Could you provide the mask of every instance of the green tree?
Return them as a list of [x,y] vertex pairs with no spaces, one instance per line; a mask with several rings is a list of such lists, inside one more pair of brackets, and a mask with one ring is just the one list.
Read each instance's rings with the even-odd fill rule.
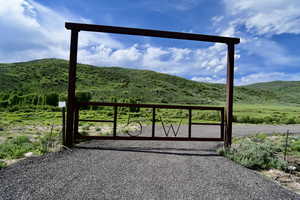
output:
[[58,104],[59,99],[59,95],[56,93],[48,93],[50,94],[46,94],[45,99],[45,101],[46,105],[57,106]]

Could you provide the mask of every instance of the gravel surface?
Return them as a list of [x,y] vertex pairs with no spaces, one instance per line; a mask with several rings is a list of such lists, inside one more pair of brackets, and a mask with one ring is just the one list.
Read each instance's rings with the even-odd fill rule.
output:
[[[273,199],[300,199],[300,196],[283,188],[277,184],[255,172],[238,165],[227,159],[216,154],[215,149],[223,143],[210,142],[183,142],[137,141],[91,141],[83,144],[79,144],[70,151],[66,150],[58,153],[50,153],[44,156],[25,159],[0,171],[0,199],[102,199],[210,199]],[[247,129],[242,125],[237,128],[235,125],[234,130],[243,130]]]

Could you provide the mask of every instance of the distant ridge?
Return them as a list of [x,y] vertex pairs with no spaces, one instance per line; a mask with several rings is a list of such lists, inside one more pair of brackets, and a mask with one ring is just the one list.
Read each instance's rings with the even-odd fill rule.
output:
[[[141,102],[162,103],[199,104],[219,104],[225,101],[225,87],[223,84],[201,83],[174,76],[147,70],[140,70],[115,67],[98,67],[90,65],[78,64],[77,77],[77,91],[84,91],[92,93],[92,100],[105,101],[134,98]],[[59,59],[41,59],[27,62],[11,63],[6,63],[0,64],[0,93],[9,93],[14,92],[23,95],[34,93],[45,93],[54,92],[58,93],[62,96],[66,95],[68,75],[68,61]],[[300,104],[300,81],[287,82],[283,81],[276,81],[274,82],[260,83],[244,86],[239,86],[235,87],[234,96],[234,101],[238,103],[257,104]]]

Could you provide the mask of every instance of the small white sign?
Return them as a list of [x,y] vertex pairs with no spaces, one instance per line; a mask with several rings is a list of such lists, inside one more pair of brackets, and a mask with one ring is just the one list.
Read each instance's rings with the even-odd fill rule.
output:
[[58,107],[62,108],[65,107],[66,107],[66,102],[64,101],[59,101]]

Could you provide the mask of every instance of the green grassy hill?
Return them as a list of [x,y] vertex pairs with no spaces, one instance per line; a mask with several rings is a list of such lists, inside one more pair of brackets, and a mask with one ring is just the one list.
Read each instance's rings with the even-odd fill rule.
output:
[[[77,91],[84,91],[92,93],[92,100],[99,101],[111,101],[115,99],[119,101],[132,98],[137,99],[142,102],[163,103],[207,104],[218,104],[225,101],[225,86],[221,84],[217,84],[201,83],[170,75],[144,70],[138,70],[115,67],[98,67],[87,65],[79,64],[77,72]],[[31,93],[40,94],[45,94],[53,92],[58,93],[62,99],[66,95],[68,76],[68,62],[64,60],[54,59],[44,59],[27,62],[6,64],[0,64],[0,90],[3,97],[7,94],[16,93],[19,95],[26,95]],[[238,103],[273,104],[300,104],[300,82],[271,82],[239,87],[235,87],[235,92],[234,101]]]
[[253,89],[258,89],[266,91],[270,91],[277,95],[277,99],[276,100],[280,102],[284,102],[286,101],[290,103],[292,103],[299,104],[300,94],[300,81],[272,81],[274,82],[258,83],[247,86],[248,88]]

